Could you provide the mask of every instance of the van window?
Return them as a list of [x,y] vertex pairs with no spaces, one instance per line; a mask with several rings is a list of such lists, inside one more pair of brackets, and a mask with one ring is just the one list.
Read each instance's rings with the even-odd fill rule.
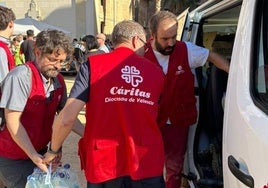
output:
[[256,24],[254,28],[255,28],[254,42],[254,46],[253,51],[254,49],[254,55],[252,63],[252,70],[253,70],[251,75],[252,79],[252,89],[253,99],[256,105],[263,111],[267,114],[268,114],[268,26],[267,24],[268,12],[263,10],[267,10],[268,6],[268,2],[263,0],[263,5],[262,3],[258,10],[262,10],[257,12],[256,13],[256,20],[253,22]]

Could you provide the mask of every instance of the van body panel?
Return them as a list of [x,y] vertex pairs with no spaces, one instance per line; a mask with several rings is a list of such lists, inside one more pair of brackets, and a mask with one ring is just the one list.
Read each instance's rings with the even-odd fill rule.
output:
[[254,45],[253,40],[254,17],[256,9],[256,1],[244,1],[241,10],[231,61],[231,66],[229,74],[224,114],[223,139],[223,161],[224,187],[244,187],[244,184],[239,181],[230,171],[228,164],[228,157],[233,156],[238,162],[242,171],[247,174],[253,177],[254,181],[254,187],[262,187],[268,183],[268,163],[266,162],[268,154],[268,141],[267,137],[268,133],[268,116],[256,106],[253,101],[250,90],[250,70],[252,58],[252,49]]
[[[252,80],[256,71],[253,68],[259,59],[263,60],[267,56],[266,51],[262,52],[262,38],[260,31],[256,30],[256,16],[261,10],[260,4],[265,2],[265,0],[225,0],[219,1],[211,0],[202,5],[188,14],[190,19],[187,27],[183,30],[182,40],[186,41],[190,41],[198,45],[202,45],[211,50],[215,50],[223,55],[230,60],[230,69],[226,86],[226,95],[223,93],[221,104],[217,108],[222,108],[223,114],[221,138],[218,138],[222,143],[217,155],[222,155],[219,157],[217,170],[222,172],[212,176],[204,174],[204,172],[212,173],[214,169],[210,170],[203,170],[209,166],[202,166],[199,154],[206,151],[200,148],[211,147],[211,142],[207,145],[200,143],[204,141],[209,142],[207,138],[203,139],[204,132],[202,128],[208,124],[198,120],[197,124],[191,127],[189,134],[188,148],[185,159],[185,167],[184,172],[187,178],[191,174],[195,174],[188,179],[190,187],[221,187],[232,188],[253,187],[268,188],[268,165],[266,161],[268,154],[268,116],[267,114],[268,104],[256,105],[259,99],[254,95],[256,80]],[[208,66],[209,68],[202,68],[201,73],[205,75],[201,83],[205,82],[204,86],[200,86],[207,90],[207,86],[214,78],[212,74],[207,75],[204,74],[214,69]],[[260,84],[264,91],[266,85],[266,100],[268,89],[268,75],[263,84]],[[217,116],[217,112],[212,110],[210,114],[206,114],[205,118],[209,117]],[[206,157],[213,158],[214,154],[210,153]],[[215,127],[211,126],[205,129],[212,129]],[[199,108],[199,113],[204,108]],[[268,74],[268,67],[266,73],[264,69],[264,73]],[[209,164],[211,168],[213,168],[213,164]],[[205,97],[206,103],[209,98]],[[192,71],[196,74],[196,69]],[[200,96],[198,100],[203,100]]]

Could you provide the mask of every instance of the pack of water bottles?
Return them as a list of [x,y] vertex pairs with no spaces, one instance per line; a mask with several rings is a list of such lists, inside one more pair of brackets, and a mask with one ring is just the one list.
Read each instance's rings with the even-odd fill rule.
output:
[[28,176],[27,181],[25,188],[78,188],[80,187],[78,181],[77,175],[75,171],[71,169],[69,164],[64,164],[66,165],[57,168],[55,172],[51,172],[51,165],[48,173],[43,172],[43,171],[38,168],[35,168],[32,174]]

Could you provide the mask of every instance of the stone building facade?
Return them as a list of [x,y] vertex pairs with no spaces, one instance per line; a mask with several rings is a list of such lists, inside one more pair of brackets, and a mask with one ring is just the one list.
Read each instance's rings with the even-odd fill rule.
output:
[[104,33],[108,35],[111,34],[114,25],[120,21],[127,19],[131,19],[140,23],[148,32],[148,22],[151,15],[160,9],[163,3],[163,0],[97,0],[29,0],[0,0],[0,5],[3,5],[12,8],[16,15],[17,19],[28,17],[32,17],[33,18],[61,28],[71,32],[71,36],[74,37],[79,38],[87,34],[91,34],[94,35],[100,32]]
[[96,28],[96,32],[100,32],[104,33],[108,35],[111,34],[113,28],[115,24],[116,24],[120,21],[130,19],[130,20],[134,20],[138,22],[142,25],[143,25],[145,29],[147,29],[149,17],[156,11],[160,9],[160,0],[159,1],[153,0],[123,0],[125,1],[119,0],[93,0],[92,3],[93,7],[95,7],[96,15],[95,23],[96,25],[95,30]]
[[111,34],[113,26],[121,20],[130,19],[136,20],[146,28],[148,24],[149,13],[155,12],[160,5],[160,0],[89,0],[25,0],[21,1],[15,0],[0,0],[0,5],[3,5],[13,9],[17,19],[28,17],[32,17],[33,18],[61,28],[71,32],[72,37],[80,38],[84,35],[89,34],[95,35],[97,33],[102,32],[108,35]]
[[76,2],[80,2],[77,0],[56,0],[58,1],[50,0],[0,0],[0,4],[8,7],[12,9],[15,13],[17,19],[28,17],[42,21],[43,21],[51,25],[53,25],[59,27],[72,33],[72,37],[77,35],[76,34],[76,29],[75,25],[76,21],[76,15],[75,8]]

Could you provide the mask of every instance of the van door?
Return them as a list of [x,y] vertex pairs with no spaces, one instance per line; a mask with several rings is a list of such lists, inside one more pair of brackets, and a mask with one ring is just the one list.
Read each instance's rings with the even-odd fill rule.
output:
[[241,12],[239,19],[231,61],[231,67],[229,75],[228,82],[224,113],[223,142],[223,161],[224,187],[238,188],[248,186],[246,187],[268,188],[268,165],[267,161],[268,151],[268,28],[267,24],[268,12],[268,4],[267,0],[249,1],[245,0],[242,5]]
[[199,94],[199,117],[196,127],[193,132],[190,132],[189,139],[192,139],[192,145],[188,145],[188,150],[186,156],[187,163],[184,173],[189,182],[191,187],[223,187],[230,188],[253,187],[268,188],[268,165],[266,161],[268,154],[268,35],[268,0],[251,1],[245,0],[223,0],[219,2],[211,1],[191,12],[190,11],[191,24],[187,32],[188,40],[202,46],[215,51],[221,54],[231,61],[230,71],[228,75],[222,73],[208,63],[199,70],[195,70],[198,82]]
[[186,38],[187,32],[189,28],[190,24],[189,9],[188,7],[185,11],[184,11],[177,17],[178,23],[177,40],[182,41],[180,40],[184,40],[185,42]]
[[186,167],[184,171],[186,177],[190,183],[191,187],[224,187],[228,188],[253,187],[259,187],[264,188],[268,187],[268,166],[265,161],[267,154],[268,139],[266,139],[268,134],[268,57],[268,35],[267,22],[263,21],[268,19],[267,13],[268,2],[264,0],[253,1],[241,0],[229,0],[215,1],[211,0],[190,13],[191,24],[187,32],[187,40],[217,52],[229,59],[231,65],[229,75],[223,73],[209,63],[199,70],[195,70],[199,89],[199,117],[195,130],[190,132],[189,139],[188,150],[186,154]]

